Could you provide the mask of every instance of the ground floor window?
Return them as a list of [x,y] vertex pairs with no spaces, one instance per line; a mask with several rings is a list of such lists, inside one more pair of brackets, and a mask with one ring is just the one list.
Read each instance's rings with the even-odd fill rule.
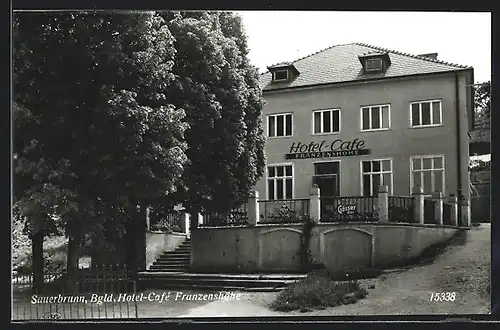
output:
[[287,164],[285,165],[269,165],[267,168],[267,196],[268,200],[274,200],[293,199],[293,169],[291,164]]
[[381,159],[379,160],[373,160],[361,161],[362,180],[361,181],[361,189],[363,196],[377,196],[380,185],[384,185],[388,186],[388,193],[392,194],[393,189],[392,184],[393,180],[392,179],[392,163],[391,159]]
[[425,195],[429,195],[433,192],[444,192],[444,156],[415,156],[411,158],[411,188],[421,186]]

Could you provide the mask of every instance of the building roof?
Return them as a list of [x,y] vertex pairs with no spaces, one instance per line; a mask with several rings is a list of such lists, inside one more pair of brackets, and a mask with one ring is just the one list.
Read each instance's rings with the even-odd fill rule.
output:
[[[364,80],[397,77],[412,75],[447,72],[468,69],[472,68],[469,66],[465,66],[449,63],[442,61],[410,54],[402,53],[397,51],[360,43],[352,43],[350,44],[338,45],[330,47],[307,56],[290,63],[301,73],[290,82],[283,82],[270,84],[272,78],[270,72],[263,73],[260,77],[260,86],[265,91],[308,86],[315,85],[359,81]],[[386,71],[376,73],[364,74],[358,56],[365,56],[372,53],[377,54],[387,53],[390,56],[391,64]],[[273,68],[276,64],[268,67]]]

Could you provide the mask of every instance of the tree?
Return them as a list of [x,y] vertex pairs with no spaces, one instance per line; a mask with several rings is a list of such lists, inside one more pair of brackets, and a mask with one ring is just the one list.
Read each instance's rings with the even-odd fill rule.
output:
[[[16,15],[14,95],[16,102],[29,111],[28,120],[20,121],[14,133],[18,155],[17,168],[21,159],[33,161],[42,157],[49,174],[40,181],[42,185],[51,184],[68,193],[75,208],[61,215],[61,222],[70,240],[68,246],[68,270],[71,274],[77,266],[78,249],[85,234],[94,232],[105,225],[126,228],[129,233],[140,235],[144,220],[139,213],[149,204],[165,198],[174,190],[181,175],[186,158],[185,154],[183,110],[172,106],[164,94],[173,78],[171,70],[175,53],[172,36],[160,18],[149,13],[141,14],[66,13],[62,14],[25,13]],[[29,199],[32,193],[33,182],[27,179],[17,193]],[[17,182],[39,170],[36,164],[29,170],[18,170]],[[64,164],[65,172],[56,172],[60,165]],[[34,140],[36,147],[29,147]]]
[[477,119],[478,125],[486,125],[488,128],[490,124],[491,104],[491,85],[489,81],[483,83],[476,86],[474,96],[474,108]]
[[220,18],[230,21],[231,16],[222,16],[218,13],[204,12],[164,12],[160,14],[167,20],[169,29],[175,37],[176,59],[173,71],[176,76],[175,83],[170,90],[169,98],[178,106],[186,109],[186,121],[191,125],[186,134],[189,164],[183,176],[185,188],[181,198],[184,205],[193,213],[204,211],[228,212],[231,208],[245,201],[251,188],[262,174],[264,161],[264,144],[260,119],[263,102],[255,69],[248,64],[245,37],[236,24],[224,34]]

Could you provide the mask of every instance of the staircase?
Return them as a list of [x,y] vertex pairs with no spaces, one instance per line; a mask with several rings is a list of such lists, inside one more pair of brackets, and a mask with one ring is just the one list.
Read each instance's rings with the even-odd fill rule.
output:
[[150,267],[149,272],[179,272],[183,273],[188,271],[190,266],[191,241],[189,237],[184,242],[173,251],[166,252],[157,259]]

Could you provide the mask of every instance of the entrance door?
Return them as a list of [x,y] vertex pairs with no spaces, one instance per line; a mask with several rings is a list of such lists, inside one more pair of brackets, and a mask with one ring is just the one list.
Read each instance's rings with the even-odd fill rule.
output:
[[340,195],[340,184],[339,180],[340,170],[340,162],[323,162],[319,163],[315,163],[314,166],[315,167],[314,184],[318,185],[320,191],[320,195],[321,219],[325,219],[329,218],[329,214],[335,206],[335,200],[336,199],[332,198]]

